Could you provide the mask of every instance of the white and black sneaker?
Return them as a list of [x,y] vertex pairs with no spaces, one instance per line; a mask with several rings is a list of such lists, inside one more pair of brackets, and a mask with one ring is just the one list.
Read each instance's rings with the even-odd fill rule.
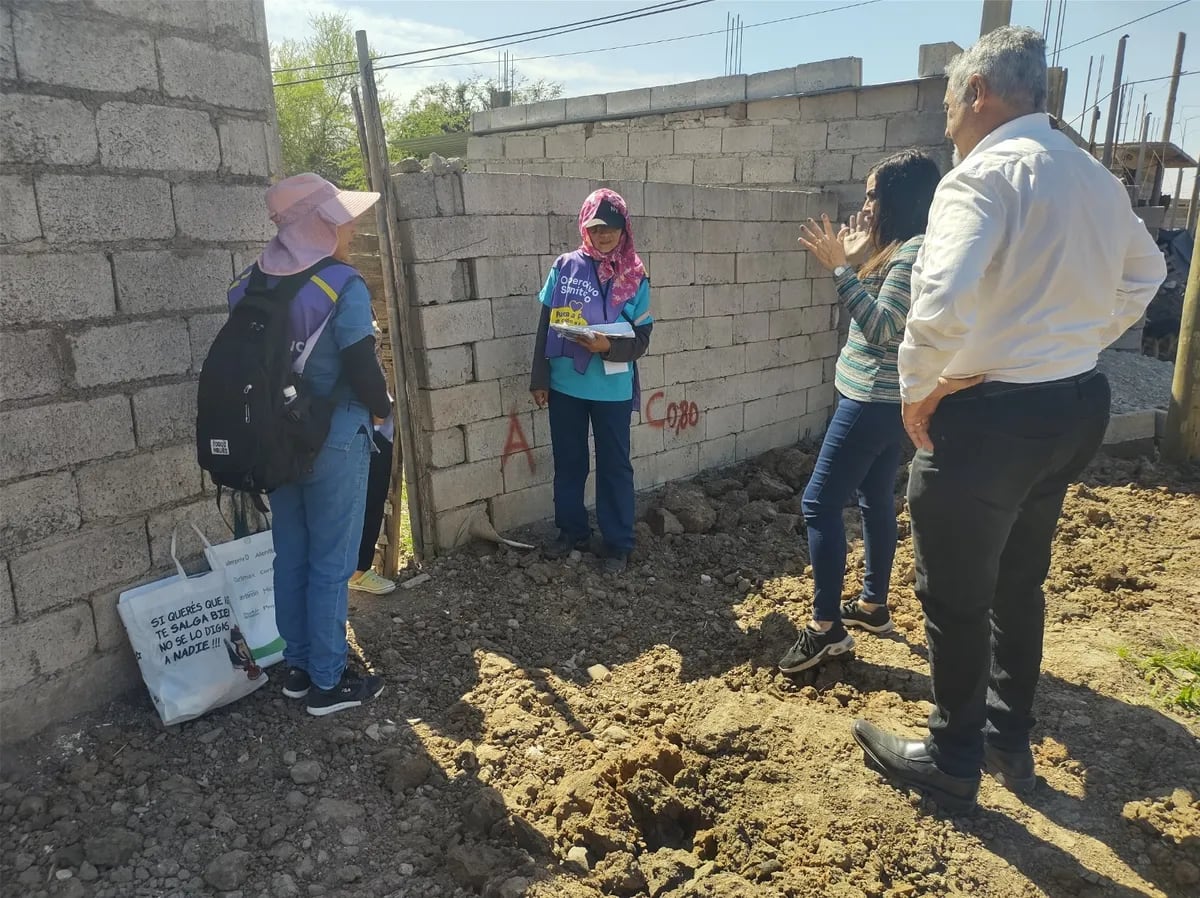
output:
[[344,672],[340,681],[334,688],[327,690],[313,687],[308,695],[307,712],[314,716],[323,716],[363,705],[378,697],[384,689],[384,680],[378,676],[368,676],[360,677],[348,672]]
[[876,634],[884,634],[890,632],[895,628],[887,606],[880,606],[870,611],[865,610],[860,606],[858,598],[844,601],[840,610],[843,624],[848,627],[857,627]]
[[829,631],[823,632],[814,630],[807,626],[802,630],[798,639],[779,662],[779,669],[785,673],[795,673],[814,667],[829,658],[852,652],[855,646],[854,640],[841,624],[834,624]]
[[282,691],[285,697],[293,699],[303,698],[309,693],[311,686],[311,678],[305,670],[297,667],[289,667],[287,672]]

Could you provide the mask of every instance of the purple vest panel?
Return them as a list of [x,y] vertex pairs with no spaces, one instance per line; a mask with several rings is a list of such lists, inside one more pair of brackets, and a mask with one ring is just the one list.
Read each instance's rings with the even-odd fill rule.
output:
[[[620,310],[611,308],[606,298],[607,292],[601,288],[593,261],[580,250],[559,257],[555,264],[558,274],[553,290],[551,309],[551,323],[563,323],[579,325],[593,325],[611,323],[619,318]],[[576,371],[583,374],[591,359],[591,353],[552,330],[547,333],[546,358],[567,357],[573,358]]]

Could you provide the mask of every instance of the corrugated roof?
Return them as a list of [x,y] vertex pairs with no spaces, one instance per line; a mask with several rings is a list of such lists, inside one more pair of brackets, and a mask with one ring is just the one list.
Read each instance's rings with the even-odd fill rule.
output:
[[434,152],[444,157],[467,157],[467,141],[470,135],[464,131],[424,137],[404,138],[392,138],[388,141],[392,146],[419,158],[425,158]]

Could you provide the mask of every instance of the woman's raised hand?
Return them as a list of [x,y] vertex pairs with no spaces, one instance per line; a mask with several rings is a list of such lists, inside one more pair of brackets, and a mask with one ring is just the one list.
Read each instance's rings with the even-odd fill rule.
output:
[[866,262],[870,255],[872,243],[870,233],[870,216],[866,213],[861,212],[852,214],[847,225],[842,226],[837,235],[843,247],[848,263],[857,266]]
[[823,212],[820,223],[810,218],[808,222],[801,225],[801,235],[797,240],[807,251],[813,255],[822,266],[831,271],[840,266],[848,264],[846,253],[841,242],[835,234],[829,216]]

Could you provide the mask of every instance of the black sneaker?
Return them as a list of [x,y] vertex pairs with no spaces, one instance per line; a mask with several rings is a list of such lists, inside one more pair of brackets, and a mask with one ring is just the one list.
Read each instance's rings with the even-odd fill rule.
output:
[[821,633],[806,626],[795,643],[779,662],[779,669],[785,673],[796,673],[818,665],[827,658],[853,652],[855,643],[843,626],[835,624],[829,631]]
[[567,556],[574,550],[585,551],[589,549],[589,542],[588,538],[574,539],[561,532],[557,538],[551,543],[543,548],[543,555],[547,558],[553,560],[561,559]]
[[314,687],[308,697],[307,710],[310,715],[323,716],[363,705],[378,697],[384,688],[383,678],[376,676],[359,677],[346,671],[337,686],[332,689],[325,690]]
[[289,667],[287,673],[282,692],[284,696],[293,699],[303,698],[310,692],[311,680],[309,674],[303,669],[296,667]]
[[628,554],[614,551],[610,551],[607,555],[602,564],[602,572],[606,574],[618,575],[622,573],[627,569],[629,556]]
[[890,633],[894,628],[887,606],[881,606],[872,611],[867,611],[861,608],[857,599],[853,599],[844,602],[841,607],[841,615],[844,626],[861,628],[877,634]]

